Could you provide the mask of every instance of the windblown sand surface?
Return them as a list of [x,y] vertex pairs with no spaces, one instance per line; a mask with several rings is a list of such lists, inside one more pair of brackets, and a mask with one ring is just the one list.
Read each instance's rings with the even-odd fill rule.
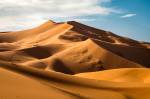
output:
[[150,69],[148,69],[150,66],[150,43],[144,42],[139,42],[135,40],[119,36],[111,32],[106,31],[87,26],[78,22],[70,21],[66,23],[56,23],[52,21],[49,21],[33,29],[11,32],[0,32],[0,99],[150,99]]

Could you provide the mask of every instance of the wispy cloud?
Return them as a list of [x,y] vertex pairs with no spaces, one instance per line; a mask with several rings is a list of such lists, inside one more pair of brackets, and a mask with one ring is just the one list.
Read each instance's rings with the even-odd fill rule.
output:
[[[30,21],[33,23],[32,19],[36,20],[36,24],[39,19],[40,23],[42,20],[46,20],[50,18],[65,18],[78,17],[94,15],[108,15],[112,13],[117,13],[117,10],[114,9],[109,7],[106,7],[102,4],[106,3],[110,3],[112,1],[110,0],[0,0],[0,22],[2,21],[7,24],[7,23],[9,19],[9,25],[14,24],[18,22],[19,23],[20,21],[25,22],[23,19]],[[89,21],[89,19],[80,19],[80,21]],[[22,18],[20,19],[18,21],[18,18]],[[10,24],[11,20],[13,22]],[[0,27],[2,28],[1,24]]]
[[129,18],[137,15],[132,13],[130,14],[126,14],[120,17],[123,18]]
[[87,22],[96,21],[96,19],[92,19],[84,18],[80,18],[78,19],[73,19],[74,21],[83,22]]
[[65,22],[66,21],[72,21],[83,22],[87,22],[96,21],[96,19],[92,18],[77,18],[71,17],[73,18],[64,18],[60,20]]
[[115,12],[115,10],[111,8],[105,7],[100,4],[112,1],[110,0],[2,0],[4,1],[0,1],[0,8],[1,16],[4,15],[4,16],[9,15],[20,15],[25,14],[25,15],[29,14],[33,13],[31,14],[37,13],[46,15],[50,17],[66,17],[79,16],[92,15],[96,14],[107,15],[111,13]]

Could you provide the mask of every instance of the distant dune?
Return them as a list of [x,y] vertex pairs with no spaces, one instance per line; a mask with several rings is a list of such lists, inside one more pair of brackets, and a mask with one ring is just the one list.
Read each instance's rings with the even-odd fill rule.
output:
[[51,21],[49,21],[35,28],[21,31],[16,31],[0,32],[0,99],[65,99],[150,99],[150,43],[146,42],[141,42],[128,38],[117,35],[111,32],[98,29],[73,21],[62,23],[58,23]]

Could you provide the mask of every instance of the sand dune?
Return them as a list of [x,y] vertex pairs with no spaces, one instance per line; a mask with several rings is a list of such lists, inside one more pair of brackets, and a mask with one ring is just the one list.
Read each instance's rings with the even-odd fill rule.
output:
[[148,68],[150,65],[149,58],[150,60],[150,48],[149,50],[150,43],[144,42],[140,42],[132,39],[119,36],[111,32],[106,31],[94,28],[74,21],[70,21],[65,23],[57,23],[52,21],[48,21],[40,26],[30,29],[21,31],[5,32],[0,32],[0,95],[0,99],[22,99],[33,98],[40,99],[42,98],[47,99],[51,98],[72,99],[135,99],[150,99],[149,91],[150,93],[150,71]]
[[[88,78],[99,80],[106,80],[116,82],[137,82],[146,83],[150,83],[150,77],[149,79],[150,71],[150,70],[145,68],[126,68],[124,69],[118,69],[108,70],[96,72],[88,73],[83,73],[75,75],[78,76]],[[110,76],[111,75],[113,76]]]

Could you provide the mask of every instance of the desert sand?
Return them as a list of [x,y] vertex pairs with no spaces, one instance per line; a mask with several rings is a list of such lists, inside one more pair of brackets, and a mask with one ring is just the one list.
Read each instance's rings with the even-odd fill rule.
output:
[[48,21],[43,24],[32,29],[17,31],[0,32],[0,99],[150,99],[150,43],[137,41],[129,38],[123,37],[111,32],[98,29],[73,21],[59,23],[52,21]]

